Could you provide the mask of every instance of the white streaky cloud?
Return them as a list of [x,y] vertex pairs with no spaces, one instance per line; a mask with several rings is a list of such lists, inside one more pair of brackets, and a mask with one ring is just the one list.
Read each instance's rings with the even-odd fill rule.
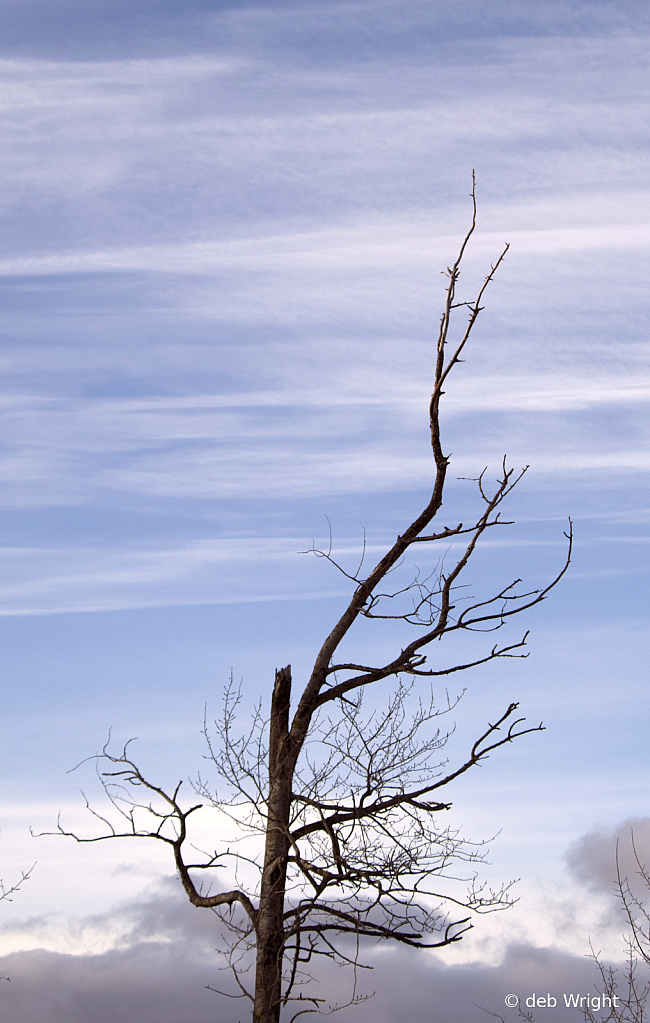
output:
[[[134,149],[140,149],[144,136],[149,135],[155,151],[156,141],[170,133],[163,111],[174,95],[178,96],[193,85],[200,90],[208,79],[228,79],[251,65],[247,60],[198,54],[165,58],[99,61],[0,60],[0,81],[4,85],[0,102],[0,129],[4,142],[0,164],[8,186],[1,203],[8,208],[16,196],[32,195],[35,188],[82,201],[114,187],[133,171]],[[39,149],[47,147],[47,159],[38,159]]]
[[[103,487],[144,496],[210,499],[253,497],[281,499],[289,493],[295,498],[313,495],[375,493],[398,489],[417,489],[432,482],[431,458],[410,456],[402,451],[391,451],[375,446],[355,446],[351,451],[311,456],[298,450],[281,452],[252,449],[224,454],[213,452],[142,457],[134,467],[104,471],[99,481]],[[595,473],[646,473],[650,467],[650,453],[646,447],[587,452],[579,448],[558,453],[551,450],[533,450],[520,442],[511,452],[510,465],[522,462],[521,453],[535,466],[535,474],[590,476]],[[486,464],[495,462],[495,447],[483,448],[479,444],[470,455],[452,456],[453,472],[476,475]]]
[[[74,164],[80,165],[84,158],[74,145],[81,138],[109,143],[111,139],[127,139],[150,117],[165,98],[194,82],[200,89],[210,77],[229,79],[232,75],[250,70],[251,61],[240,58],[196,55],[105,61],[63,61],[0,59],[0,81],[3,85],[0,101],[0,124],[9,143],[30,146],[42,139],[54,140],[57,136],[69,146]],[[57,157],[49,167],[19,168],[14,165],[13,185],[22,178],[37,180],[60,170]],[[149,130],[156,135],[171,129],[162,122],[157,127],[152,123]],[[129,102],[124,101],[124,91],[128,91]]]
[[[336,453],[309,456],[299,451],[234,450],[224,453],[212,451],[137,457],[128,468],[96,470],[87,477],[83,463],[52,466],[48,455],[42,452],[6,464],[6,490],[2,500],[6,507],[92,504],[111,507],[117,494],[126,496],[128,504],[140,505],[139,499],[227,500],[240,498],[283,500],[303,497],[382,493],[398,489],[419,489],[432,482],[431,456],[416,457],[374,446]],[[579,448],[558,452],[534,450],[527,444],[509,444],[510,465],[533,463],[537,481],[543,476],[565,481],[571,476],[575,485],[606,472],[620,475],[646,473],[650,465],[647,447],[587,453]],[[493,446],[484,449],[477,445],[471,455],[452,456],[453,471],[463,476],[475,476],[486,464],[498,465],[499,455]]]
[[[56,417],[68,416],[83,421],[85,429],[94,421],[108,431],[109,424],[115,423],[115,439],[120,435],[120,423],[125,421],[124,440],[130,438],[134,447],[145,439],[221,437],[223,420],[205,418],[222,409],[297,408],[333,409],[342,406],[368,406],[379,409],[420,414],[427,406],[428,391],[426,380],[397,379],[365,368],[363,373],[343,372],[335,377],[328,362],[318,369],[321,376],[329,370],[333,380],[328,388],[275,389],[180,396],[148,396],[72,401],[39,395],[5,395],[0,398],[0,406],[7,418],[20,417],[23,428],[29,429],[29,415],[52,415],[52,427]],[[632,406],[650,401],[650,375],[588,377],[558,380],[556,376],[514,376],[506,372],[469,380],[458,378],[445,394],[444,413],[469,414],[478,411],[503,411],[526,410],[545,412],[589,409],[607,405]],[[239,419],[233,430],[242,438],[266,434],[269,428]]]
[[[174,442],[201,441],[221,448],[229,444],[242,451],[252,442],[269,441],[269,458],[283,457],[274,445],[279,441],[293,442],[298,421],[301,439],[329,441],[344,458],[346,448],[371,432],[385,437],[387,459],[393,444],[417,431],[424,434],[429,395],[426,376],[412,377],[411,357],[402,367],[393,355],[383,367],[363,363],[362,369],[330,357],[327,346],[313,361],[297,350],[296,359],[305,363],[306,372],[326,381],[327,387],[296,386],[293,390],[280,387],[259,390],[173,396],[146,396],[117,398],[67,399],[42,395],[6,394],[0,401],[5,422],[4,437],[7,448],[101,453],[155,450]],[[460,373],[445,393],[443,417],[452,421],[490,412],[555,414],[611,408],[642,415],[650,397],[650,374],[573,375],[559,380],[554,376],[496,374],[465,378]],[[289,378],[302,375],[288,362],[284,371]],[[273,360],[273,351],[261,350],[260,361]],[[520,419],[516,433],[524,432],[526,419]],[[255,362],[256,351],[246,359]]]
[[[71,502],[101,499],[99,491],[222,498],[261,493],[351,493],[420,485],[431,477],[431,458],[426,439],[427,381],[412,377],[417,361],[399,366],[399,345],[385,367],[363,363],[363,373],[338,357],[328,360],[328,346],[304,357],[306,375],[326,381],[326,388],[300,388],[300,373],[285,355],[277,389],[170,397],[71,399],[10,395],[4,400],[5,422],[4,501]],[[507,450],[514,460],[532,464],[536,472],[646,471],[648,463],[644,409],[650,397],[650,377],[642,373],[632,378],[627,370],[617,375],[572,377],[491,375],[484,378],[459,376],[445,396],[445,444],[452,450],[454,468],[464,472],[495,461]],[[598,413],[627,417],[619,432],[595,433],[590,419],[571,419],[571,412]],[[485,414],[503,414],[486,429]],[[274,360],[273,345],[258,361]],[[296,379],[295,389],[281,388]],[[246,357],[254,364],[255,350]]]
[[627,378],[623,373],[617,376],[590,377],[586,375],[558,380],[557,376],[514,376],[505,372],[470,381],[456,381],[446,396],[445,412],[459,414],[477,411],[526,411],[547,412],[591,409],[611,405],[627,406],[647,403],[650,399],[650,375],[635,375]]
[[[350,595],[350,582],[310,552],[314,541],[305,538],[245,537],[239,536],[165,546],[142,542],[124,547],[50,545],[32,548],[0,547],[2,578],[0,589],[0,616],[9,616],[108,611],[128,609],[295,600],[306,601]],[[480,544],[483,551],[551,549],[554,553],[566,548],[561,530],[555,539],[486,539]],[[349,571],[355,569],[362,552],[362,539],[337,538],[332,553],[335,560]],[[441,555],[453,556],[463,545],[456,543],[415,551],[415,563],[433,568]],[[571,573],[575,579],[624,578],[635,571],[623,564],[619,567]],[[603,548],[611,543],[644,546],[649,539],[642,536],[591,537],[583,543]],[[366,541],[365,559],[378,560],[385,552],[393,537]],[[314,544],[318,550],[328,549],[325,537]]]
[[[426,394],[402,402],[388,393],[382,403],[354,393],[331,403],[319,392],[302,394],[295,405],[291,394],[255,394],[247,406],[245,396],[184,399],[130,399],[51,403],[30,409],[23,403],[6,415],[2,502],[6,505],[112,504],[119,494],[150,499],[218,499],[374,493],[425,487],[432,480],[432,462],[426,436]],[[507,451],[510,464],[532,464],[535,476],[645,473],[650,466],[644,412],[648,388],[645,381],[613,383],[581,381],[573,388],[518,387],[519,393],[498,381],[492,389],[472,382],[451,400],[444,444],[451,454],[453,473],[473,476],[486,465],[496,466]],[[598,412],[604,408],[625,419],[617,430],[595,431],[591,419],[571,419],[572,412]],[[500,420],[486,424],[485,414],[501,412]]]
[[[62,87],[71,86],[71,91],[62,97],[63,101],[75,98],[78,83],[98,84],[104,91],[106,86],[120,82],[125,85],[143,86],[147,81],[169,85],[171,78],[182,77],[192,79],[210,74],[244,70],[250,67],[251,62],[240,58],[196,53],[168,57],[130,58],[115,60],[59,61],[34,58],[25,59],[7,58],[0,59],[0,79],[5,79],[6,83],[16,80],[20,83],[15,93],[5,92],[0,99],[0,109],[11,109],[23,99],[20,89],[25,89],[25,100],[39,101],[41,97],[40,90],[43,84],[50,86],[55,83]],[[112,100],[116,103],[121,102],[121,97],[113,95]]]
[[53,546],[32,549],[2,548],[0,552],[4,580],[0,590],[0,614],[5,615],[117,610],[127,608],[295,599],[329,596],[347,592],[346,587],[332,571],[325,577],[313,557],[298,555],[311,547],[310,541],[252,538],[198,541],[182,546],[159,548],[141,543],[130,548],[57,548]]
[[[468,152],[467,136],[479,145],[485,178],[498,174],[513,202],[482,205],[482,217],[495,228],[507,227],[516,243],[519,217],[527,221],[531,235],[521,251],[574,251],[581,248],[621,247],[618,224],[626,223],[632,250],[645,244],[637,232],[636,215],[646,201],[633,172],[643,179],[643,69],[638,61],[639,39],[617,36],[617,48],[628,57],[629,85],[621,96],[620,77],[605,57],[603,39],[516,39],[482,43],[482,61],[462,53],[400,65],[389,77],[384,60],[348,61],[344,66],[309,68],[290,59],[281,67],[267,55],[250,57],[197,55],[120,61],[3,62],[10,107],[4,126],[5,204],[33,197],[34,187],[78,203],[89,196],[97,203],[80,211],[78,235],[87,266],[116,268],[160,264],[180,268],[220,265],[204,227],[207,218],[219,236],[252,232],[248,216],[228,213],[243,173],[258,188],[279,197],[261,219],[279,225],[290,219],[322,228],[335,201],[338,221],[362,204],[377,212],[400,191],[400,207],[412,223],[434,206],[436,234],[447,235],[459,204],[442,203],[435,197],[456,183],[461,165],[468,177],[476,152]],[[42,253],[8,272],[75,272],[74,254]],[[195,252],[180,251],[188,235],[187,209],[197,188],[204,201],[203,216],[193,221],[188,233],[203,237]],[[177,246],[105,246],[114,235],[173,238]],[[549,193],[542,199],[527,194],[522,214],[522,181],[533,149],[537,191]],[[582,74],[598,80],[599,90],[575,95],[566,88]],[[151,201],[164,192],[164,226],[148,217]],[[221,110],[235,90],[239,102],[230,117]],[[625,149],[627,180],[620,186],[620,153]],[[301,180],[309,182],[310,203],[299,197]],[[380,255],[366,256],[367,265],[381,265]],[[206,102],[206,87],[214,91],[217,102]],[[553,225],[554,231],[538,231],[540,223]],[[424,180],[431,198],[421,198]],[[381,178],[368,169],[381,166]]]
[[[563,563],[565,508],[576,521],[576,562],[531,624],[530,659],[501,661],[474,672],[449,745],[450,764],[513,699],[532,725],[543,719],[548,731],[508,747],[454,787],[449,818],[478,840],[504,828],[492,848],[489,881],[523,878],[515,911],[481,921],[469,941],[438,956],[373,955],[378,998],[357,1009],[360,1021],[429,1023],[433,991],[440,1023],[485,1018],[477,1004],[502,1013],[504,991],[594,981],[586,955],[590,934],[613,955],[620,947],[602,889],[593,896],[578,879],[600,862],[603,885],[621,819],[647,815],[647,623],[643,620],[648,508],[650,362],[647,286],[650,242],[647,171],[648,13],[640,2],[432,3],[428,0],[291,0],[190,14],[169,2],[153,24],[147,2],[125,26],[117,4],[103,23],[90,4],[73,26],[74,0],[47,38],[31,38],[26,18],[19,52],[63,57],[0,60],[0,169],[3,420],[1,578],[6,804],[0,808],[2,877],[8,882],[38,859],[33,879],[1,913],[0,950],[23,949],[0,971],[8,1018],[69,1023],[95,1018],[200,1023],[212,1014],[237,1023],[241,1004],[205,1002],[205,983],[219,984],[212,918],[179,901],[179,884],[156,883],[173,869],[165,850],[142,842],[88,846],[28,834],[54,827],[61,791],[65,822],[84,830],[91,825],[74,790],[93,774],[63,772],[102,743],[111,721],[117,738],[140,735],[152,775],[173,782],[202,767],[201,706],[213,703],[232,663],[246,702],[263,696],[272,666],[292,659],[298,689],[330,611],[354,586],[321,559],[297,553],[326,543],[330,514],[335,556],[354,572],[366,524],[369,561],[383,552],[432,481],[427,405],[444,276],[469,222],[471,169],[476,168],[479,220],[457,295],[470,299],[507,241],[512,247],[489,292],[464,365],[446,386],[442,443],[452,459],[442,522],[453,525],[476,505],[476,487],[455,477],[497,476],[504,451],[511,466],[532,464],[511,505],[517,527],[491,534],[467,575],[475,594],[520,575],[534,587]],[[354,656],[372,663],[395,654],[391,631],[363,622]],[[466,634],[440,648],[439,665],[459,664],[494,639]],[[561,853],[582,834],[582,875],[567,876]],[[412,559],[424,570],[448,552],[423,545]],[[210,818],[198,844],[224,837]],[[143,23],[153,29],[138,51]]]
[[[434,229],[413,231],[412,224],[402,220],[384,232],[355,230],[351,228],[273,237],[260,237],[242,240],[185,242],[174,244],[159,244],[100,250],[85,250],[17,256],[0,260],[0,276],[12,276],[147,271],[160,273],[253,272],[285,272],[289,270],[308,272],[321,271],[343,276],[351,270],[391,270],[397,266],[401,275],[411,268],[421,269],[449,259],[458,248],[459,234],[437,237]],[[562,255],[574,252],[629,251],[650,250],[650,222],[624,223],[587,227],[582,226],[509,232],[511,248],[521,255]],[[473,244],[473,256],[497,256],[503,248],[504,232],[482,232]]]

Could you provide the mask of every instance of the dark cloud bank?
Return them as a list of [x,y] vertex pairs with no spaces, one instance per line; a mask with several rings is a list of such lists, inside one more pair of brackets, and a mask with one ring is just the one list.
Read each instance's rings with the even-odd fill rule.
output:
[[[170,942],[144,941],[123,949],[92,956],[63,955],[37,950],[6,956],[0,964],[3,974],[12,978],[0,988],[1,1020],[5,1023],[155,1023],[235,1023],[251,1019],[247,1003],[226,999],[206,989],[206,984],[227,986],[224,976],[218,972],[216,955],[210,956],[196,941],[177,939]],[[451,1023],[491,1019],[478,1006],[502,1013],[506,1019],[517,1019],[516,1012],[504,1008],[504,996],[511,992],[573,991],[586,993],[594,990],[594,972],[585,958],[567,956],[552,950],[510,946],[500,967],[444,965],[421,953],[385,952],[372,958],[376,969],[361,978],[360,988],[375,995],[361,1006],[345,1009],[335,1018],[362,1023],[396,1023],[405,1019],[417,1023]],[[350,994],[342,972],[322,981],[318,993],[344,1002]],[[578,1012],[553,1012],[553,1023],[581,1018]]]
[[[175,879],[170,879],[157,893],[89,923],[112,930],[117,919],[127,933],[120,947],[98,955],[69,955],[37,950],[16,953],[0,959],[0,974],[11,979],[0,984],[0,1020],[4,1023],[181,1023],[242,1023],[250,1018],[248,1003],[228,999],[206,990],[206,985],[229,988],[228,976],[219,970],[217,917],[187,904]],[[586,955],[571,955],[556,949],[510,944],[499,966],[445,964],[445,959],[412,950],[379,948],[366,959],[375,969],[361,972],[359,988],[375,996],[359,1006],[342,1010],[335,1018],[356,1023],[448,1023],[488,1021],[491,1017],[479,1007],[501,1014],[506,1021],[519,1019],[516,1010],[504,1006],[505,995],[515,992],[523,1000],[531,994],[594,994],[597,989],[596,970]],[[640,855],[650,857],[650,818],[626,822],[614,831],[595,831],[576,842],[567,855],[568,868],[585,892],[614,893],[616,842],[619,838],[623,869],[634,867],[628,841],[633,827]],[[343,1004],[348,999],[350,978],[346,971],[335,970],[322,976],[318,994]],[[536,1011],[536,1023],[572,1023],[583,1018],[579,1010],[559,1006]],[[612,899],[610,925],[621,926],[617,905]]]

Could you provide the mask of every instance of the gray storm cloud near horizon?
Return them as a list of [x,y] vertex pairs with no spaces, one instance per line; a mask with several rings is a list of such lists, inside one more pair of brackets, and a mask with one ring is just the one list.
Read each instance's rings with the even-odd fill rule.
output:
[[[486,875],[492,883],[521,877],[514,910],[482,919],[459,946],[437,955],[370,949],[366,989],[376,996],[340,1017],[364,1023],[479,1023],[490,1011],[517,1018],[502,1002],[507,993],[595,991],[590,937],[612,963],[621,961],[623,924],[614,893],[616,842],[630,871],[630,830],[650,861],[647,662],[650,359],[647,286],[650,246],[647,121],[650,8],[637,0],[501,0],[312,0],[139,0],[4,0],[0,7],[0,306],[0,473],[0,649],[3,689],[0,872],[6,883],[37,860],[31,878],[0,915],[0,1017],[4,1023],[90,1023],[125,1018],[142,1023],[238,1023],[249,1011],[204,989],[221,986],[215,916],[186,907],[161,850],[75,846],[28,833],[53,830],[58,807],[74,826],[86,827],[77,785],[94,792],[91,766],[65,773],[102,747],[110,727],[118,744],[135,735],[148,770],[173,781],[202,769],[202,708],[215,715],[228,673],[243,679],[246,707],[265,696],[274,668],[291,661],[299,681],[347,591],[343,578],[303,551],[330,541],[345,564],[381,550],[420,506],[431,472],[426,417],[432,349],[448,265],[469,223],[472,168],[476,170],[479,221],[460,284],[469,297],[508,241],[511,248],[488,295],[471,350],[444,395],[443,443],[452,460],[446,514],[458,521],[475,507],[473,478],[485,467],[531,465],[507,511],[516,524],[484,546],[471,586],[520,577],[533,586],[551,578],[562,558],[567,515],[576,523],[576,559],[561,588],[528,621],[531,657],[477,673],[461,702],[451,753],[512,700],[547,731],[491,760],[453,793],[452,820],[477,841],[495,836]],[[325,972],[322,983],[337,1000],[349,993],[342,976]],[[380,656],[389,640],[374,636],[360,653]],[[574,1023],[579,1010],[556,1011],[553,1023]]]
[[[144,1023],[155,1020],[171,1023],[181,1017],[193,1023],[217,1014],[224,1022],[240,1018],[241,1010],[224,1008],[207,988],[228,986],[213,951],[219,926],[213,913],[195,910],[186,903],[175,878],[166,878],[143,895],[99,916],[69,921],[70,932],[88,930],[113,934],[112,948],[79,956],[40,949],[17,952],[0,958],[0,973],[14,985],[3,990],[3,1011],[8,1023],[18,1023],[27,1016],[36,1023],[64,1023],[117,1017],[126,1012]],[[480,1021],[483,1010],[509,1012],[503,1005],[505,994],[518,991],[521,999],[535,992],[586,994],[598,990],[598,977],[586,957],[521,942],[511,942],[504,949],[496,966],[475,962],[454,966],[446,963],[443,955],[387,950],[371,952],[367,959],[373,970],[364,976],[364,992],[373,997],[354,1014],[363,1023],[371,1019],[391,1020],[401,1013],[416,1021],[429,1019],[433,1004],[441,1023],[451,1023],[459,1018]],[[650,817],[622,822],[617,828],[583,835],[567,852],[570,870],[586,891],[598,886],[607,896],[614,895],[615,875],[612,856],[617,840],[624,849],[622,865],[631,875],[635,865],[629,855],[629,836],[634,830],[639,854],[650,859]],[[345,998],[345,981],[334,973],[321,982],[342,1002]],[[617,930],[623,921],[619,913],[611,913],[610,927]],[[566,1020],[580,1019],[579,1012],[566,1012]]]
[[[78,1023],[128,1016],[142,1023],[174,1023],[180,1019],[195,1023],[214,1017],[225,1023],[236,1023],[245,1011],[237,1001],[221,1000],[210,988],[230,990],[227,973],[220,972],[214,946],[220,928],[212,912],[197,910],[187,904],[176,878],[167,878],[141,897],[117,907],[103,916],[71,922],[71,929],[81,929],[85,924],[95,931],[118,932],[112,948],[94,954],[76,955],[40,950],[16,952],[0,958],[0,972],[11,979],[11,987],[3,990],[3,1012],[7,1023],[21,1023],[28,1016],[33,1023]],[[359,989],[369,999],[354,1009],[352,1018],[364,1023],[408,1018],[416,1023],[427,1023],[432,1017],[441,1023],[477,1023],[489,1013],[500,1013],[506,1020],[520,1018],[505,1003],[506,995],[516,994],[523,1009],[531,995],[554,996],[561,1006],[552,1018],[567,1023],[583,1019],[579,1007],[563,1005],[563,997],[594,995],[602,989],[596,969],[587,956],[514,940],[504,947],[496,965],[479,962],[449,964],[443,955],[382,948],[373,950],[363,959],[372,969],[362,972]],[[625,848],[622,864],[633,871],[628,852],[631,829],[636,835],[638,852],[650,860],[650,817],[622,822],[616,829],[583,835],[567,853],[570,869],[586,891],[598,886],[607,896],[614,893],[615,874],[611,852],[617,841]],[[329,1000],[343,1004],[349,996],[349,983],[340,970],[325,971],[320,983]],[[609,926],[616,931],[623,924],[620,912],[612,912]]]

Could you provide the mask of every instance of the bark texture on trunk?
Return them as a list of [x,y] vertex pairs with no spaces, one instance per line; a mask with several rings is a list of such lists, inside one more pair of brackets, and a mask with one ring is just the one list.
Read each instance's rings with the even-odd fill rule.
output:
[[269,780],[266,842],[257,925],[257,946],[255,998],[253,1017],[254,1023],[279,1023],[282,992],[282,968],[284,945],[284,911],[291,801],[292,775],[288,736],[291,683],[291,665],[276,671],[271,708],[269,743]]

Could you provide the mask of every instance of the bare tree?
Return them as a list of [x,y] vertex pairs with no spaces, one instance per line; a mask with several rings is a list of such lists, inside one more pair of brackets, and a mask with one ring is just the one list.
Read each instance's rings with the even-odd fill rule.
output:
[[[455,708],[455,698],[433,699],[432,681],[504,658],[523,657],[527,636],[490,645],[460,662],[444,663],[439,641],[462,634],[499,632],[516,616],[542,602],[567,569],[571,554],[571,523],[567,532],[568,552],[560,570],[546,585],[526,590],[518,578],[481,597],[462,596],[461,581],[483,535],[502,524],[501,505],[524,475],[503,462],[496,483],[489,483],[486,469],[475,480],[479,510],[469,524],[433,526],[441,510],[449,466],[440,435],[440,403],[449,375],[458,364],[481,311],[484,295],[507,251],[506,245],[471,302],[456,298],[461,264],[476,224],[476,199],[472,186],[472,222],[448,277],[435,355],[429,423],[433,461],[430,499],[374,566],[366,571],[364,556],[355,572],[336,562],[331,548],[311,550],[334,565],[350,582],[352,597],[320,647],[310,675],[293,701],[291,666],[276,670],[268,717],[260,704],[245,732],[238,731],[236,713],[242,695],[232,683],[226,690],[222,719],[205,729],[211,763],[221,780],[217,790],[201,776],[193,783],[200,802],[183,801],[180,783],[170,791],[149,780],[132,757],[129,745],[114,753],[108,744],[97,758],[97,769],[112,806],[103,814],[87,806],[102,825],[101,834],[73,837],[85,843],[132,836],[157,840],[170,847],[181,882],[191,904],[217,911],[227,929],[227,955],[240,997],[251,999],[254,1023],[276,1023],[287,1006],[295,1016],[323,1008],[325,1000],[302,990],[318,957],[358,970],[360,946],[368,939],[391,941],[416,948],[439,948],[457,942],[471,925],[471,914],[507,907],[512,901],[508,884],[496,892],[479,883],[474,866],[485,859],[484,843],[473,843],[442,821],[451,804],[445,795],[453,782],[503,746],[544,726],[526,727],[514,701],[496,715],[453,767],[440,755],[449,736],[439,720]],[[342,651],[360,621],[397,622],[413,628],[406,642],[385,661],[365,663]],[[198,854],[189,834],[200,811],[217,807],[244,843]],[[233,887],[216,892],[200,880],[231,863]],[[431,566],[425,571],[408,567],[407,555],[419,550]],[[466,879],[453,876],[458,862],[468,864]],[[468,318],[452,341],[458,314]],[[382,682],[393,679],[395,688],[387,698]],[[410,572],[403,584],[393,572]],[[433,666],[427,660],[435,643]],[[359,1001],[355,987],[349,1002]]]
[[650,993],[650,910],[648,906],[650,887],[650,869],[638,853],[632,829],[630,836],[633,856],[636,864],[636,883],[621,871],[618,840],[616,846],[616,892],[629,928],[625,941],[625,966],[622,972],[615,967],[605,963],[600,953],[595,951],[591,943],[591,957],[598,968],[603,994],[608,1000],[602,1004],[610,1011],[607,1016],[595,1016],[591,1010],[585,1011],[585,1020],[590,1023],[644,1023],[649,1017],[646,1007]]
[[[649,1015],[646,1008],[650,995],[650,909],[647,904],[650,891],[650,870],[638,852],[632,829],[630,835],[633,858],[636,865],[636,881],[632,881],[621,869],[619,840],[616,844],[616,874],[615,891],[629,928],[624,940],[624,967],[620,968],[606,962],[590,941],[590,952],[588,956],[596,966],[598,979],[589,1005],[573,1006],[586,1023],[648,1023]],[[537,1023],[535,1015],[517,1005],[516,1017],[529,1023]],[[477,1006],[489,1015],[505,1023],[505,1018],[499,1013]]]

